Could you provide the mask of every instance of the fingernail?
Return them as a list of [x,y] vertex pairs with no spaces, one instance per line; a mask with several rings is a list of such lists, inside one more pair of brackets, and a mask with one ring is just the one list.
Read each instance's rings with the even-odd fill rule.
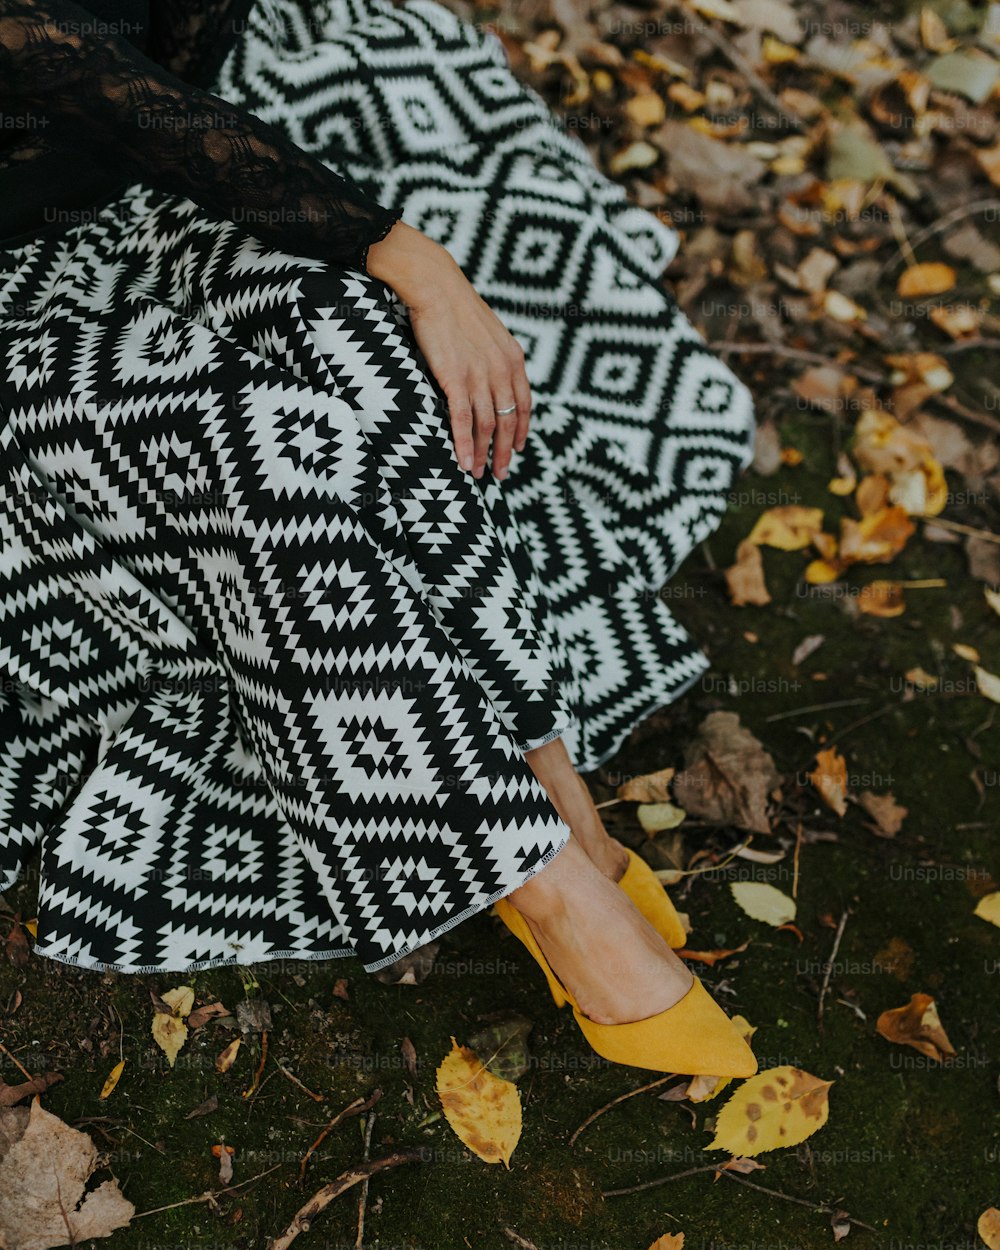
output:
[[496,475],[498,480],[502,481],[507,477],[508,473],[508,466],[503,466]]
[[484,466],[480,466],[474,470],[474,476],[477,480],[482,477],[484,470]]
[[466,455],[461,462],[461,467],[466,471],[471,470],[473,462],[471,455]]

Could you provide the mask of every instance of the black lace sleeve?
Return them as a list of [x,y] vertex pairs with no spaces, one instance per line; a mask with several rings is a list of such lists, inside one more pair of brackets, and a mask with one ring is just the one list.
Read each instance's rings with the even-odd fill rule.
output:
[[94,148],[96,157],[134,171],[136,178],[184,195],[210,211],[235,221],[260,240],[290,252],[366,270],[368,247],[386,236],[401,213],[384,207],[260,119],[178,78],[120,38],[107,35],[88,11],[69,0],[0,0],[0,101],[6,106],[36,108],[57,121],[63,134],[69,124],[75,137]]

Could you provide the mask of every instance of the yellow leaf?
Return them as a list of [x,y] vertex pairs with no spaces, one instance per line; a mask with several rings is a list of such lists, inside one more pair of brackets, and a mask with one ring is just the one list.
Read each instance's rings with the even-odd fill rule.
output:
[[668,802],[648,804],[640,804],[637,808],[637,816],[647,835],[652,836],[661,831],[678,827],[686,817],[687,813],[682,809]]
[[798,61],[800,54],[798,49],[767,34],[762,41],[762,50],[765,62],[773,64]]
[[928,673],[923,668],[919,666],[906,671],[904,675],[906,681],[910,684],[916,686],[921,689],[935,689],[939,684],[940,679],[936,676]]
[[823,559],[817,559],[810,562],[804,573],[805,582],[813,585],[826,584],[837,580],[840,571],[838,566]]
[[217,1057],[215,1061],[215,1067],[218,1072],[223,1073],[229,1070],[232,1066],[234,1062],[241,1044],[241,1039],[238,1038],[229,1043]]
[[824,291],[822,305],[824,312],[834,320],[841,323],[847,323],[865,319],[867,315],[864,309],[841,292],[835,289]]
[[186,1024],[179,1018],[171,1014],[156,1012],[153,1018],[151,1031],[154,1039],[166,1056],[171,1067],[173,1067],[178,1053],[187,1039],[188,1031]]
[[37,939],[37,918],[23,921],[23,926],[31,936],[33,940]]
[[655,126],[665,121],[666,111],[664,100],[656,91],[646,90],[632,97],[626,105],[626,110],[629,116],[637,125],[645,127]]
[[987,894],[979,899],[973,914],[999,927],[1000,927],[1000,891]]
[[955,270],[949,265],[938,262],[930,262],[910,266],[901,273],[897,285],[897,294],[903,298],[916,298],[938,294],[953,288],[956,280]]
[[99,1099],[103,1100],[109,1097],[114,1090],[122,1074],[125,1064],[125,1060],[121,1060],[113,1068],[103,1085],[99,1095]]
[[985,1244],[988,1250],[1000,1250],[1000,1210],[992,1206],[981,1214],[977,1223],[977,1232]]
[[777,926],[793,920],[796,914],[796,902],[771,884],[761,882],[745,881],[731,883],[731,891],[736,902],[747,915],[762,922]]
[[163,1002],[170,1007],[174,1015],[178,1017],[185,1017],[190,1014],[194,1004],[194,989],[188,986],[181,986],[169,991],[160,996]]
[[742,25],[742,21],[738,8],[729,0],[692,0],[692,7],[704,15],[709,17],[731,22]]
[[683,1250],[684,1244],[684,1232],[673,1234],[665,1234],[658,1238],[650,1245],[649,1250]]
[[934,998],[921,991],[912,994],[909,1002],[902,1007],[883,1011],[876,1020],[876,1032],[893,1043],[911,1046],[929,1058],[938,1062],[956,1054],[942,1026]]
[[783,550],[797,550],[808,546],[814,535],[822,529],[823,520],[822,509],[797,505],[784,505],[767,510],[758,519],[748,537],[749,542],[773,547]]
[[647,168],[656,163],[660,156],[659,150],[646,141],[638,141],[631,144],[611,157],[609,161],[609,166],[612,173],[617,175],[634,168]]
[[436,1073],[436,1086],[446,1118],[460,1140],[480,1158],[489,1163],[503,1162],[508,1169],[511,1156],[521,1135],[522,1117],[519,1093],[515,1084],[489,1073],[471,1049],[459,1046],[452,1036],[452,1049],[439,1066]]
[[825,1081],[798,1068],[786,1065],[761,1072],[743,1082],[717,1115],[715,1137],[707,1148],[727,1150],[733,1155],[754,1156],[766,1151],[797,1145],[812,1135],[827,1122],[829,1110],[828,1092],[834,1081]]
[[905,605],[901,583],[883,580],[876,580],[863,587],[858,598],[858,607],[862,613],[882,618],[896,617],[904,613]]
[[961,658],[977,664],[980,658],[980,654],[976,648],[966,644],[960,643],[955,643],[952,647],[953,652]]
[[846,812],[847,770],[844,759],[834,747],[827,750],[818,752],[816,756],[817,766],[808,776],[809,779],[831,809],[842,817]]
[[744,539],[738,544],[735,563],[724,571],[731,602],[734,606],[763,605],[772,601],[765,582],[763,563],[759,546],[748,539]]
[[979,691],[987,698],[996,703],[1000,703],[1000,677],[976,665],[974,671]]
[[1000,592],[994,591],[988,587],[984,587],[984,594],[987,602],[992,609],[1000,616]]

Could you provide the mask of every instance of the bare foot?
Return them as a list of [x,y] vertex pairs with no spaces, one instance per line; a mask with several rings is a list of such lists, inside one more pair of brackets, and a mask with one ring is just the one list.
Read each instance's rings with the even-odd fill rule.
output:
[[616,1024],[643,1019],[663,1011],[680,1000],[695,980],[687,967],[624,894],[591,860],[575,837],[538,873],[509,895],[510,900],[524,916],[552,970],[575,999],[582,1013],[597,1023]]

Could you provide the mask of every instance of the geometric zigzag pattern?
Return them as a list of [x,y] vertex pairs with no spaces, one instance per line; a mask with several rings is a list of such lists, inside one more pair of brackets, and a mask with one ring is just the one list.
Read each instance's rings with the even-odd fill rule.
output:
[[372,972],[508,894],[552,858],[570,836],[521,753],[560,734],[583,772],[609,756],[637,721],[692,683],[708,662],[654,593],[722,515],[725,491],[749,460],[754,418],[746,387],[710,352],[657,282],[677,237],[597,172],[584,148],[510,72],[501,43],[428,0],[310,3],[307,16],[288,0],[258,0],[213,90],[270,121],[446,245],[525,348],[535,404],[531,435],[505,483],[463,475],[454,464],[446,405],[391,290],[367,275],[279,251],[181,197],[137,183],[93,219],[0,256],[0,890],[39,854],[38,953],[89,967],[129,971],[180,970],[281,957],[357,955]]

